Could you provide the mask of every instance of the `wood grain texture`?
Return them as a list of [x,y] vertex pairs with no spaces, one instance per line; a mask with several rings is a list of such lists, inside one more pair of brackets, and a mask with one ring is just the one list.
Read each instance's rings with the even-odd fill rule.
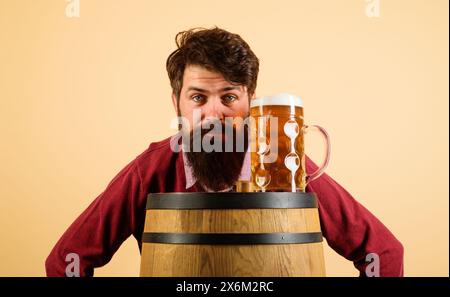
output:
[[[241,245],[179,244],[143,243],[142,248],[141,267],[140,276],[325,276],[325,270],[322,243],[298,244],[265,244]],[[183,210],[147,210],[144,232],[199,233],[262,233],[285,232],[297,233],[306,232],[320,232],[320,223],[317,209],[225,209]]]
[[302,244],[264,245],[197,245],[144,243],[142,255],[141,276],[243,276],[247,277],[268,276],[325,276],[325,268],[323,260],[323,254],[322,243]]
[[318,215],[318,210],[315,208],[307,209],[216,209],[194,210],[147,210],[144,232],[171,232],[194,233],[261,233],[284,232],[320,232],[320,223]]

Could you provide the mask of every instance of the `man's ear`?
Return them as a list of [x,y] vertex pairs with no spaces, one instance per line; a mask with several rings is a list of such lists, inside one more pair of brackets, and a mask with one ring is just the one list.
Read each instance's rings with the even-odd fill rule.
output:
[[179,113],[178,108],[178,100],[175,94],[173,92],[172,95],[172,101],[175,111],[177,115],[179,114],[178,111]]

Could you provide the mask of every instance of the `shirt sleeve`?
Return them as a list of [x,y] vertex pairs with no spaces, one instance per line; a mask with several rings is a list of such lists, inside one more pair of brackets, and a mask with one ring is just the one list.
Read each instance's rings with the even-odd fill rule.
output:
[[[367,255],[374,253],[379,256],[379,276],[403,276],[403,246],[395,237],[377,218],[358,202],[341,186],[329,176],[325,173],[317,179],[308,184],[307,191],[316,193],[318,199],[320,220],[323,235],[326,239],[329,246],[339,254],[354,263],[355,267],[359,270],[361,276],[366,276],[366,268],[374,258],[370,255],[366,261]],[[306,158],[306,168],[309,173],[315,171],[318,167],[308,158]]]
[[79,257],[79,276],[93,276],[95,267],[100,267],[108,263],[121,244],[136,230],[137,225],[141,219],[138,209],[143,193],[141,186],[141,181],[136,162],[133,161],[120,171],[104,190],[72,224],[62,236],[52,250],[45,263],[47,276],[65,276],[67,264],[66,259],[67,255],[74,254]]

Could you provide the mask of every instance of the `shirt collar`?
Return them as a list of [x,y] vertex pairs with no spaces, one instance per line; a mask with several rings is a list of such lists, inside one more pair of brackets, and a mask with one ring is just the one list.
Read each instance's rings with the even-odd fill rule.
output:
[[[187,160],[186,154],[183,150],[182,155],[183,161],[186,180],[186,189],[192,188],[197,181],[193,174],[193,170]],[[250,161],[250,150],[248,149],[245,155],[241,172],[238,180],[246,181],[250,181],[251,174]],[[172,137],[170,141],[171,143],[171,147],[179,146],[179,138],[181,137],[181,133],[178,133]],[[232,188],[223,190],[224,191],[228,191]],[[183,146],[181,144],[181,152]],[[208,188],[207,191],[212,192]]]

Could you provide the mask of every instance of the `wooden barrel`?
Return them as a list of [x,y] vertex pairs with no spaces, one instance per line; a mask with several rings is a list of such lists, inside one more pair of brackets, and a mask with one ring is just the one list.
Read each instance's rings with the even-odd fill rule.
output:
[[312,193],[269,192],[263,193],[244,193],[231,192],[227,193],[161,193],[148,195],[145,225],[142,239],[141,276],[261,276],[325,276],[325,270],[320,223],[318,213],[316,196]]

